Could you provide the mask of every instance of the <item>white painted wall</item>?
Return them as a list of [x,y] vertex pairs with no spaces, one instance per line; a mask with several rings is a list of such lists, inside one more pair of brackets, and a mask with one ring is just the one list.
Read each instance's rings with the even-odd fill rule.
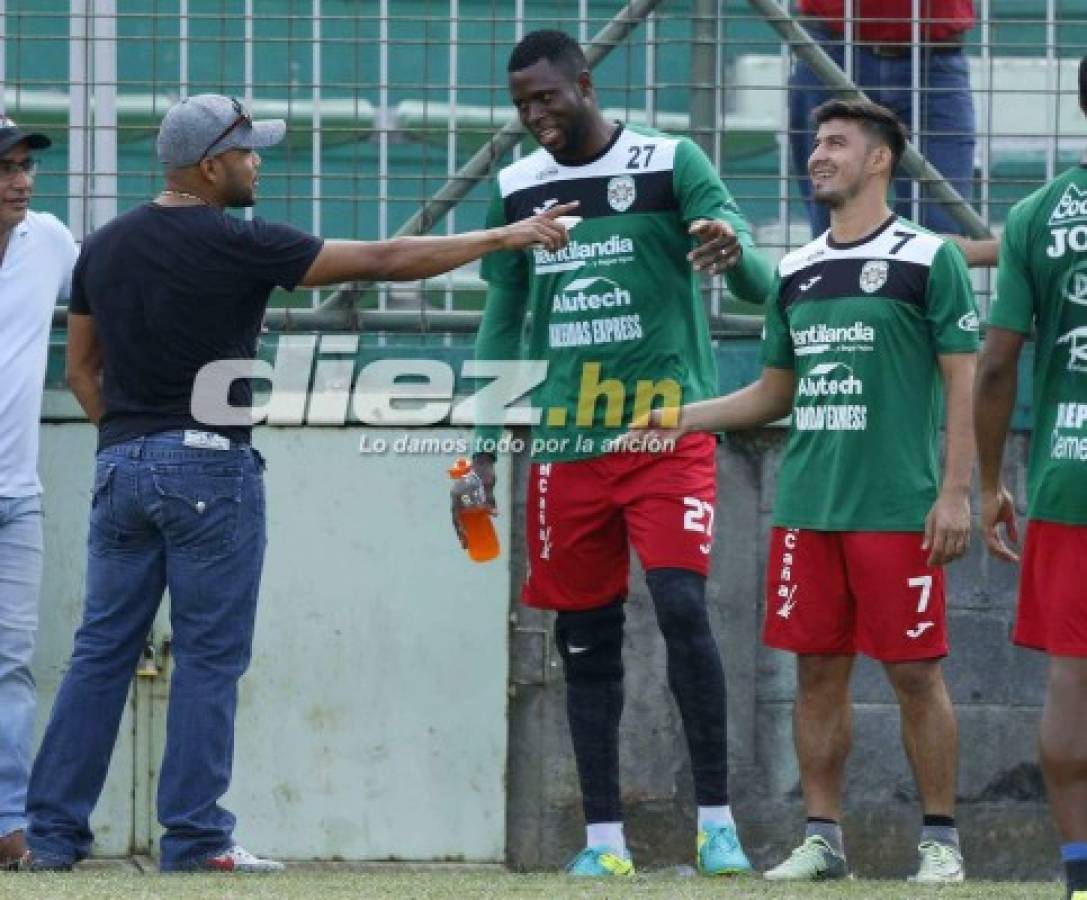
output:
[[[299,859],[449,859],[501,861],[505,854],[506,687],[508,666],[509,518],[498,519],[503,556],[488,565],[472,564],[454,542],[447,509],[449,455],[359,455],[360,437],[395,439],[401,433],[361,429],[258,429],[254,443],[267,458],[269,540],[252,666],[241,684],[234,783],[225,801],[239,818],[237,838],[252,851]],[[47,494],[47,570],[37,668],[44,718],[67,658],[80,607],[94,435],[87,424],[44,424],[41,471]],[[95,819],[99,855],[118,855],[159,832],[149,819],[164,727],[166,681],[141,683],[134,714],[127,715],[105,795]],[[500,465],[500,507],[509,512],[508,463]],[[464,432],[437,429],[413,435],[456,438]],[[161,614],[154,639],[159,647],[169,631]],[[137,747],[151,765],[132,765]]]

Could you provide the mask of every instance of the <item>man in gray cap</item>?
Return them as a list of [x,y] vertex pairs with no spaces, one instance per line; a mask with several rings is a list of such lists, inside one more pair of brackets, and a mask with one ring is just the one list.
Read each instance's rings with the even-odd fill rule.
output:
[[39,425],[50,326],[55,302],[68,299],[76,248],[69,230],[51,214],[29,210],[37,164],[30,151],[48,148],[52,142],[43,134],[23,131],[10,120],[0,116],[0,626],[0,868],[12,868],[25,853],[25,799],[30,768],[32,729],[35,716],[35,687],[30,668],[37,625],[43,556],[41,486],[37,472]]
[[[162,870],[276,871],[282,864],[256,857],[233,842],[234,816],[218,803],[230,784],[238,680],[249,663],[265,538],[263,459],[250,443],[250,428],[198,421],[192,404],[194,381],[202,367],[217,360],[253,358],[268,297],[274,287],[319,286],[354,280],[409,280],[437,275],[498,249],[523,249],[539,244],[554,252],[566,243],[566,231],[555,219],[574,207],[568,204],[507,227],[452,236],[404,238],[381,242],[325,241],[286,225],[226,216],[223,209],[253,205],[261,150],[283,139],[283,121],[254,122],[240,101],[203,94],[181,101],[166,114],[156,145],[167,185],[155,199],[116,218],[88,238],[76,266],[69,320],[68,383],[100,433],[90,523],[84,618],[32,773],[27,806],[32,870],[65,870],[88,855],[92,840],[88,819],[102,789],[131,677],[166,586],[170,589],[173,662],[165,750],[159,778],[158,817],[165,830],[159,850]],[[241,379],[231,386],[229,400],[237,408],[251,405],[250,383]]]

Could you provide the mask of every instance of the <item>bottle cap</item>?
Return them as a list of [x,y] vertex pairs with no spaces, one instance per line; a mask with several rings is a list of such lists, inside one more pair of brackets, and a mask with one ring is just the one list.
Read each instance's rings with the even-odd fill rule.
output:
[[471,460],[461,457],[456,459],[452,467],[447,470],[450,477],[456,479],[464,477],[472,472]]

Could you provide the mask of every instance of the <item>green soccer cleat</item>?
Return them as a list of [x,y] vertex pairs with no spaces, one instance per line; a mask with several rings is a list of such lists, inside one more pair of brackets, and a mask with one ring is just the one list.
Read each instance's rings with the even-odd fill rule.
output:
[[711,825],[705,829],[699,831],[697,838],[697,865],[699,873],[709,876],[724,876],[751,873],[753,869],[741,846],[735,826],[731,825]]
[[605,847],[586,847],[568,864],[565,870],[567,874],[577,877],[594,877],[631,876],[636,873],[631,859],[618,856]]
[[782,863],[764,873],[764,878],[776,881],[818,881],[844,879],[848,876],[845,858],[834,851],[825,839],[815,834],[806,838],[802,844],[793,850],[789,857]]
[[952,845],[936,841],[924,841],[919,844],[920,865],[917,874],[909,877],[907,881],[920,884],[962,883],[965,879],[962,856],[959,850]]

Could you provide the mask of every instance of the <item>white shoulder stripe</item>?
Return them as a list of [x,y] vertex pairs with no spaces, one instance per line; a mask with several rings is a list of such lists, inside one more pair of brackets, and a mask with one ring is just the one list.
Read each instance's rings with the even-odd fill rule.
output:
[[[588,165],[576,166],[565,166],[556,162],[549,152],[541,148],[500,171],[498,177],[499,190],[503,199],[518,191],[548,183],[597,177],[608,177],[624,174],[631,175],[672,170],[680,139],[665,135],[642,135],[625,127],[620,137],[605,155]],[[636,152],[638,165],[630,166]]]
[[542,148],[540,148],[501,170],[498,175],[498,183],[501,196],[505,198],[518,189],[550,180],[555,176],[559,168],[549,153]]
[[812,264],[827,258],[828,249],[826,240],[827,232],[802,247],[787,254],[780,260],[778,269],[779,277],[784,279]]
[[887,259],[929,266],[946,239],[923,230],[906,221],[898,219],[874,238],[861,244],[845,247],[834,247],[828,243],[829,231],[807,245],[783,257],[779,265],[780,278],[785,278],[817,262],[851,259]]

